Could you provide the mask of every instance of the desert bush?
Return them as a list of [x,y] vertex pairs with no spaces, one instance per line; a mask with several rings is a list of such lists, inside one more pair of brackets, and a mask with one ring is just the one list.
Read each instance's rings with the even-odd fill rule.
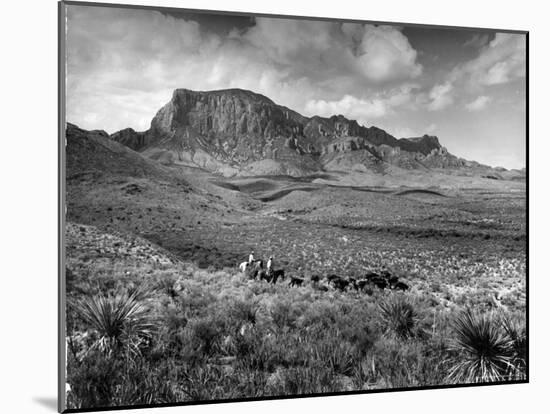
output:
[[203,318],[195,319],[190,320],[186,328],[189,334],[188,338],[195,350],[201,353],[206,357],[210,356],[215,352],[223,333],[223,328],[219,322],[219,321],[211,317],[207,317]]
[[73,358],[69,358],[68,367],[69,374],[67,379],[71,386],[70,398],[67,402],[70,408],[105,407],[110,405],[114,395],[114,391],[115,387],[118,382],[121,371],[121,365],[115,362],[104,353],[92,350],[88,356],[82,361],[77,361]]
[[401,339],[407,339],[416,335],[416,326],[419,320],[419,317],[413,305],[405,296],[399,295],[393,295],[379,303],[379,314],[385,336]]
[[270,376],[267,381],[267,393],[271,395],[297,395],[332,392],[340,390],[338,382],[333,372],[328,368],[320,364],[313,365],[306,367],[293,367],[279,370]]
[[176,281],[176,277],[164,277],[159,280],[154,284],[153,289],[170,297],[175,298],[178,294],[175,288]]
[[313,361],[318,361],[327,367],[332,373],[345,375],[349,375],[353,374],[355,364],[358,359],[358,352],[352,345],[338,337],[339,336],[337,332],[332,332],[332,334],[328,334],[323,340],[319,341],[314,345],[311,356]]
[[248,323],[253,325],[256,324],[257,319],[257,315],[259,308],[257,304],[253,301],[240,300],[236,300],[230,305],[228,310],[230,317],[238,323]]
[[299,312],[293,304],[292,302],[283,299],[275,302],[269,309],[270,315],[275,326],[280,330],[291,329],[295,327],[295,324],[299,316]]
[[213,399],[219,399],[224,397],[223,383],[227,381],[227,375],[220,368],[209,365],[200,366],[183,367],[179,373],[181,385],[180,389],[186,397],[187,400],[202,401]]
[[471,383],[499,381],[505,379],[513,360],[513,352],[510,339],[500,323],[486,314],[476,314],[469,309],[456,318],[453,324],[455,338],[450,348],[458,353],[447,379],[454,383]]

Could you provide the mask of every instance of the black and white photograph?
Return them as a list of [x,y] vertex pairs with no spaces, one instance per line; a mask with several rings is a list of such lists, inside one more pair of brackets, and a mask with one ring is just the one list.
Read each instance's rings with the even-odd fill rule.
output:
[[528,382],[528,115],[528,31],[326,18],[73,2],[59,2],[60,48],[60,303],[60,409],[73,411],[404,391]]

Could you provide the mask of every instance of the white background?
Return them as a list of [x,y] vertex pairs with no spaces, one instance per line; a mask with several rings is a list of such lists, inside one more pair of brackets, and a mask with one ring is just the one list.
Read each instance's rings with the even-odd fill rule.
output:
[[[55,0],[12,1],[2,3],[1,24],[1,77],[0,178],[1,182],[0,217],[1,252],[0,281],[0,411],[7,413],[55,413],[57,372],[57,199],[57,5]],[[549,287],[545,253],[545,236],[548,232],[547,203],[548,153],[548,92],[550,38],[548,24],[549,14],[542,1],[504,1],[458,0],[452,1],[404,0],[364,1],[340,0],[332,2],[284,0],[262,2],[249,0],[179,0],[135,0],[128,3],[179,7],[332,17],[460,26],[503,28],[530,31],[530,287],[530,328],[531,383],[527,385],[503,386],[272,401],[125,411],[145,414],[150,412],[203,414],[218,413],[273,413],[307,411],[327,413],[342,412],[472,413],[483,412],[511,413],[528,412],[547,412],[549,388],[549,329],[546,293]]]

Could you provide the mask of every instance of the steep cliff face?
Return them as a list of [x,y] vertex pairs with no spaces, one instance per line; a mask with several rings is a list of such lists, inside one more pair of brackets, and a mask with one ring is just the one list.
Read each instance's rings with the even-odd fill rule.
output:
[[127,128],[114,133],[111,136],[112,139],[136,151],[140,151],[148,145],[147,134],[143,132],[137,132],[131,128]]
[[112,139],[161,162],[191,164],[225,174],[234,174],[245,171],[251,174],[268,173],[300,175],[324,169],[326,163],[339,159],[338,165],[363,163],[365,168],[379,170],[381,164],[386,163],[409,169],[446,168],[461,166],[459,160],[448,153],[439,143],[437,137],[429,136],[399,140],[378,127],[365,127],[338,114],[329,118],[316,116],[308,118],[283,106],[278,105],[268,98],[250,91],[237,89],[203,92],[192,91],[187,89],[175,89],[170,101],[159,110],[153,119],[149,130],[142,132],[126,129],[111,135]]
[[209,92],[196,92],[185,89],[176,89],[173,94],[171,101],[160,110],[152,121],[152,129],[159,132],[169,133],[183,127],[192,127],[197,133],[209,137],[223,135],[236,137],[249,135],[257,137],[272,138],[278,135],[291,136],[295,134],[300,134],[305,118],[291,110],[277,105],[266,97],[252,92],[237,89]]

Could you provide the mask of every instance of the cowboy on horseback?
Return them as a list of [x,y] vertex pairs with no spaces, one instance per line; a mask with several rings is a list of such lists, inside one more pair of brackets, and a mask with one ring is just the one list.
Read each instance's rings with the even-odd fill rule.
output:
[[273,269],[273,256],[270,256],[268,261],[267,264],[267,275],[270,276],[272,275]]

